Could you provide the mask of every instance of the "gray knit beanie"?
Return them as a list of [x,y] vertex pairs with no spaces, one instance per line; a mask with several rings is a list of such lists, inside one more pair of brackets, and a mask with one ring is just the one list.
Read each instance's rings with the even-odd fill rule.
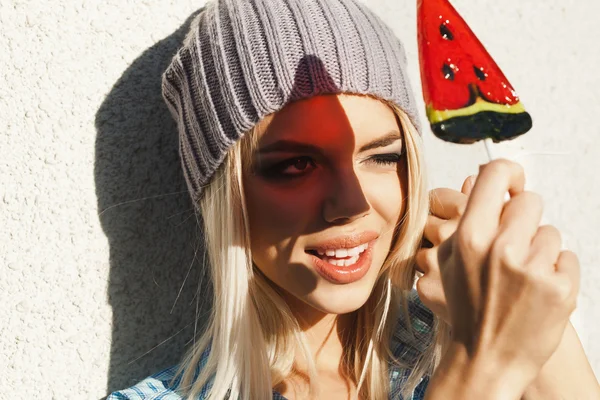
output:
[[193,21],[189,33],[163,76],[162,85],[163,96],[178,126],[180,141],[180,154],[185,177],[193,202],[197,206],[203,190],[223,161],[230,147],[266,115],[276,112],[292,101],[321,94],[349,93],[370,95],[394,103],[407,113],[415,126],[419,127],[417,111],[407,75],[405,51],[402,44],[382,21],[362,4],[354,0],[214,0],[208,4]]

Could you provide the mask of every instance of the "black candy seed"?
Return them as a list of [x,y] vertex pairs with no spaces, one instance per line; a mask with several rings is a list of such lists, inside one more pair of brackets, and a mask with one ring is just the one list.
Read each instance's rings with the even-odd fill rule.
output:
[[448,27],[447,28],[446,24],[441,24],[439,28],[440,32],[440,33],[445,40],[450,40],[450,41],[454,39],[454,37],[452,33]]
[[474,70],[475,74],[479,80],[484,81],[485,81],[487,74],[486,75],[481,69],[474,66]]
[[454,72],[450,66],[446,64],[444,64],[442,68],[442,71],[444,75],[444,78],[448,80],[453,81],[455,76]]

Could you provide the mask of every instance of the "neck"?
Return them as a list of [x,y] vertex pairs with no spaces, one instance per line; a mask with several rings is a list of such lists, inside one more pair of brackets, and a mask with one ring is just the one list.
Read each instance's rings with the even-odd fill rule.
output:
[[[312,355],[317,371],[343,371],[347,373],[343,367],[342,361],[345,355],[345,351],[348,351],[347,339],[352,330],[354,319],[354,313],[340,315],[334,314],[329,314],[314,308],[299,300],[292,296],[287,296],[286,301],[297,320],[306,338],[310,353]],[[301,352],[297,352],[296,362],[298,370],[303,371],[307,371],[307,365],[303,357]]]

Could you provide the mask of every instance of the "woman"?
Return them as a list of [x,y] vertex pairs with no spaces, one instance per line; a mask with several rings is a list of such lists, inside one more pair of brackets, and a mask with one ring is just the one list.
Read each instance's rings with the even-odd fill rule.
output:
[[[430,217],[415,101],[406,78],[406,60],[402,44],[372,12],[353,0],[220,0],[209,3],[196,19],[163,78],[163,95],[179,127],[183,171],[193,200],[202,218],[214,295],[213,310],[207,329],[179,365],[149,378],[134,387],[111,395],[109,399],[129,398],[252,399],[406,399],[521,398],[566,389],[568,393],[599,393],[577,339],[568,341],[567,358],[581,368],[574,382],[557,387],[554,368],[544,373],[545,364],[559,346],[578,292],[578,261],[571,252],[560,252],[560,236],[554,227],[538,228],[542,206],[537,196],[523,191],[523,171],[515,164],[500,160],[483,167],[467,201],[466,194],[438,190]],[[412,290],[415,277],[415,258],[424,277],[417,284],[424,306]],[[419,250],[423,236],[434,246]],[[504,205],[503,195],[508,189],[513,198]]]

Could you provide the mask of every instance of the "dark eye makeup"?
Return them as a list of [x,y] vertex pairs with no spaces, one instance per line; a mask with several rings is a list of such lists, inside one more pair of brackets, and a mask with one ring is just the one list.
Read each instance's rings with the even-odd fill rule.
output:
[[258,172],[261,175],[268,178],[294,178],[305,174],[309,171],[316,168],[316,164],[312,158],[307,156],[300,156],[298,157],[290,158],[283,161],[261,167],[259,167]]
[[[317,167],[315,160],[308,156],[298,156],[268,165],[260,166],[256,172],[266,178],[277,179],[291,179],[301,177],[308,174]],[[377,166],[389,166],[394,165],[402,160],[403,153],[387,153],[385,154],[375,154],[364,159],[361,163],[370,164]]]
[[402,153],[390,153],[386,154],[378,154],[367,158],[363,162],[367,163],[371,163],[384,166],[389,165],[396,164],[401,161],[402,157]]

